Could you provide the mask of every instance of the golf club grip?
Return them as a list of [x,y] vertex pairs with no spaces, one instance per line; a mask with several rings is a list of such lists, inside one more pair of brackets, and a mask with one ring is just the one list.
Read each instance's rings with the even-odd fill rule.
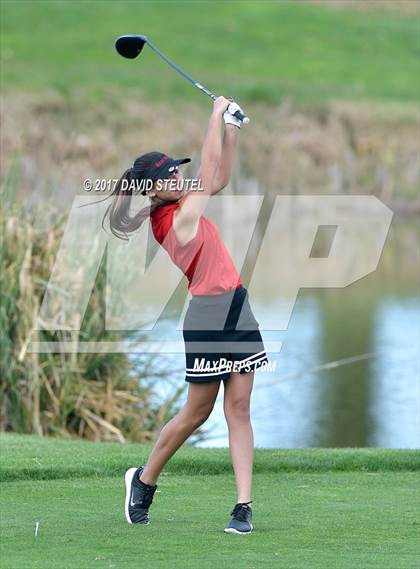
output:
[[237,111],[232,115],[234,116],[245,124],[248,124],[250,119],[245,115],[240,112],[241,111]]

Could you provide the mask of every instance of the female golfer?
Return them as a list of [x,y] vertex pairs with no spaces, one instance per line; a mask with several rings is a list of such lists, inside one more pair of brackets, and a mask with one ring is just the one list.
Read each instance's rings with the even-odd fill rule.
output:
[[[183,179],[178,167],[191,159],[173,159],[159,152],[151,152],[136,159],[132,167],[125,172],[114,190],[114,198],[105,215],[109,214],[110,228],[116,236],[125,237],[140,226],[144,219],[149,216],[155,238],[166,250],[172,260],[186,275],[192,296],[183,324],[186,358],[186,380],[189,384],[187,401],[178,414],[163,427],[145,466],[129,469],[125,475],[126,494],[125,515],[129,524],[149,524],[149,511],[157,485],[158,478],[165,465],[183,443],[210,416],[222,380],[224,384],[224,410],[229,432],[229,442],[237,489],[237,502],[231,513],[231,518],[224,531],[228,533],[244,534],[252,532],[251,490],[253,458],[253,434],[250,418],[250,399],[253,383],[254,370],[268,361],[258,326],[249,305],[247,292],[214,224],[203,215],[209,197],[223,189],[228,184],[234,161],[237,136],[242,123],[232,114],[240,109],[237,104],[220,96],[214,103],[201,153],[201,163],[197,177],[200,189],[190,187],[187,192],[183,187]],[[129,210],[134,180],[137,184],[137,189],[150,198],[150,205],[131,217]],[[224,120],[225,125],[223,139],[221,126]],[[146,180],[152,181],[147,185],[141,183]]]

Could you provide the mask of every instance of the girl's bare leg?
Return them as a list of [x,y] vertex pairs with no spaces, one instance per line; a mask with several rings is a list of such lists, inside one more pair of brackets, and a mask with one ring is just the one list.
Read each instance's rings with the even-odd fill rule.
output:
[[220,387],[220,381],[212,381],[211,383],[203,384],[199,384],[189,383],[187,402],[175,417],[170,420],[162,429],[149,457],[144,469],[139,479],[146,484],[155,485],[159,475],[164,466],[177,450],[196,429],[205,422],[212,410]]
[[241,375],[237,372],[232,372],[229,378],[225,383],[224,398],[224,412],[228,426],[230,451],[235,475],[237,490],[237,502],[251,502],[252,473],[253,465],[253,450],[254,446],[253,433],[250,417],[250,400],[253,384],[254,372]]

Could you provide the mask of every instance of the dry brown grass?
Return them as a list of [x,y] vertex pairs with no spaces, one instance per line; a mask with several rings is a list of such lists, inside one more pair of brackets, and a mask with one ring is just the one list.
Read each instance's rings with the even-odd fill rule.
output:
[[[256,105],[249,111],[253,121],[241,131],[240,153],[241,175],[250,175],[258,179],[262,191],[268,190],[283,193],[372,193],[389,202],[415,199],[419,185],[419,112],[415,107],[392,105],[333,104],[315,109],[303,109],[286,100],[279,106]],[[176,155],[193,155],[198,158],[208,114],[202,107],[183,107],[177,103],[176,109],[164,104],[149,104],[130,99],[88,106],[76,97],[68,99],[52,94],[47,97],[22,95],[3,99],[1,120],[3,125],[1,151],[2,170],[7,171],[15,157],[21,168],[19,194],[28,202],[40,202],[49,188],[56,205],[66,211],[76,193],[82,193],[82,183],[85,178],[116,178],[141,153],[157,149]]]
[[374,194],[390,204],[396,200],[411,200],[415,198],[419,184],[419,116],[416,110],[395,106],[376,107],[367,105],[338,104],[316,111],[305,112],[285,103],[268,114],[263,108],[254,110],[253,137],[244,137],[243,145],[252,171],[260,173],[260,179],[270,188],[282,193],[311,194]]

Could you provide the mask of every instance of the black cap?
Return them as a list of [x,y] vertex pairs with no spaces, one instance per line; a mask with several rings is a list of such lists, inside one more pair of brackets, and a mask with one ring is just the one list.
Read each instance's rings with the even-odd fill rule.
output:
[[155,153],[159,154],[153,164],[152,164],[144,175],[144,179],[149,179],[155,181],[159,179],[164,179],[170,177],[171,173],[176,166],[187,163],[191,162],[191,159],[189,158],[174,159],[162,153]]

